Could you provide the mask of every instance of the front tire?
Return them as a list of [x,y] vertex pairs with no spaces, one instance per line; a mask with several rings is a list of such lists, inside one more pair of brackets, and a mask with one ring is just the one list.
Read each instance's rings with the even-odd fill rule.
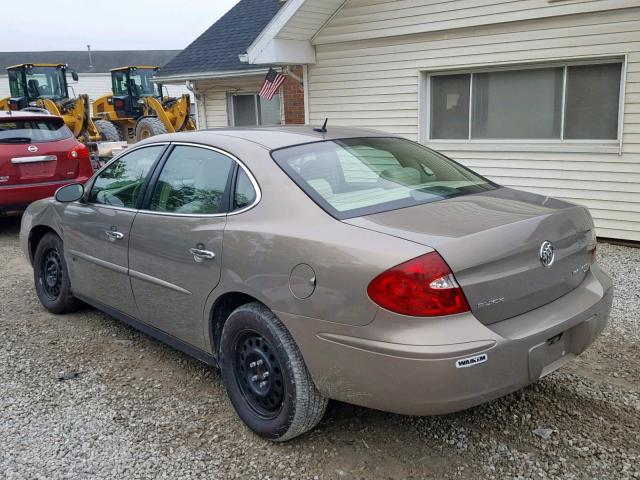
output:
[[117,125],[110,121],[106,120],[96,120],[94,123],[100,134],[103,141],[110,142],[118,142],[124,140],[124,136],[122,132]]
[[158,135],[168,133],[164,125],[158,118],[154,117],[145,117],[140,119],[136,126],[135,134],[136,136],[136,141],[141,141],[148,138]]
[[231,313],[223,328],[220,349],[220,361],[223,379],[232,403],[238,414],[248,427],[261,437],[276,441],[286,441],[307,432],[317,425],[326,411],[327,399],[319,393],[305,365],[301,354],[291,335],[277,317],[261,303],[251,303],[239,307]]
[[62,240],[55,233],[47,233],[37,245],[33,260],[34,274],[34,281],[37,295],[44,308],[55,314],[62,314],[76,311],[82,307],[82,303],[73,296],[66,263],[64,257],[64,249]]

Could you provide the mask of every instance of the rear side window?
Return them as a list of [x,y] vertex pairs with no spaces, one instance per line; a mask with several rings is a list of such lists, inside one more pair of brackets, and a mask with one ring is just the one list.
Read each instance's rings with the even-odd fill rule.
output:
[[356,138],[312,143],[273,151],[272,156],[278,164],[294,181],[298,186],[331,215],[341,219],[370,214],[432,202],[457,196],[482,192],[495,189],[496,185],[434,151],[413,142],[398,138]]
[[235,209],[241,209],[249,206],[255,202],[257,195],[256,191],[247,173],[241,168],[239,168],[236,180],[234,204]]
[[128,208],[135,208],[142,192],[142,186],[155,161],[165,147],[159,145],[139,149],[123,155],[104,169],[96,178],[89,194],[89,202],[99,204]]
[[63,120],[57,117],[52,118],[32,119],[15,119],[0,121],[0,143],[6,144],[19,143],[39,143],[63,140],[71,137],[72,133],[65,124]]
[[150,210],[160,212],[197,215],[217,214],[223,212],[224,197],[229,177],[233,167],[234,161],[227,156],[213,150],[196,147],[184,146],[176,146],[167,160],[155,186],[151,199]]

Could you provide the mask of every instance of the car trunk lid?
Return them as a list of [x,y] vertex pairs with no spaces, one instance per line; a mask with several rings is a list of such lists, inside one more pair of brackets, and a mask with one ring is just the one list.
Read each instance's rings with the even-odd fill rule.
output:
[[78,170],[78,160],[69,156],[69,152],[78,144],[60,118],[56,117],[31,118],[17,117],[13,120],[9,117],[0,121],[0,185],[16,185],[63,180],[76,177]]
[[[593,225],[588,209],[550,198],[504,188],[480,194],[457,197],[437,202],[345,220],[350,224],[402,238],[432,247],[437,250],[449,265],[466,296],[474,315],[486,325],[527,312],[555,300],[577,287],[587,274],[591,261],[591,253],[594,246]],[[551,242],[554,248],[554,263],[548,267],[543,265],[539,254],[543,242]]]

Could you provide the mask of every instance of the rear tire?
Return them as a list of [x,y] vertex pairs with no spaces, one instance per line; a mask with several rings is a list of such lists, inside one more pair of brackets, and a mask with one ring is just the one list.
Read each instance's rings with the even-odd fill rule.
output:
[[73,296],[67,268],[64,256],[64,248],[62,240],[55,233],[47,233],[37,245],[33,260],[34,274],[34,280],[37,296],[44,307],[52,313],[61,314],[73,312],[82,308],[83,304]]
[[291,335],[277,317],[261,303],[251,303],[239,307],[231,313],[223,328],[220,349],[220,362],[224,381],[231,401],[238,414],[248,427],[261,437],[276,441],[287,441],[310,430],[322,419],[327,406],[327,399],[319,393],[305,365],[301,354]]
[[106,120],[97,120],[94,122],[100,134],[103,141],[110,142],[116,142],[123,141],[124,137],[122,132],[113,122]]
[[158,118],[154,117],[144,117],[137,123],[135,131],[136,141],[140,141],[154,136],[168,133],[164,125]]

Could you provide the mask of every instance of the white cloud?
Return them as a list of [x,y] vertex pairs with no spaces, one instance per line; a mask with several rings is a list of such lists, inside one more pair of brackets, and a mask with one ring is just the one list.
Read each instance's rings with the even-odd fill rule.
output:
[[0,29],[0,51],[84,50],[89,43],[94,50],[183,49],[240,0],[105,0],[94,2],[75,0],[30,0],[26,14],[24,2],[3,0],[2,11],[4,19],[21,19],[28,15],[28,21],[5,21]]

